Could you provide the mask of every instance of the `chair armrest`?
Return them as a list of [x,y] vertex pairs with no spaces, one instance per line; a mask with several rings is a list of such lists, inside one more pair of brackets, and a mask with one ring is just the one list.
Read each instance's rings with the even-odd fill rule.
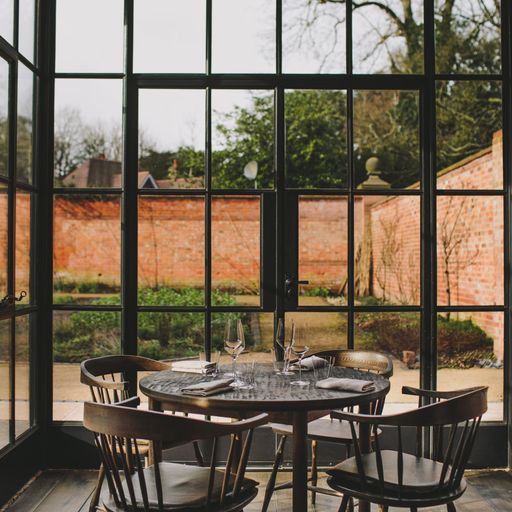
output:
[[330,415],[332,419],[344,420],[349,421],[360,423],[371,424],[377,424],[381,423],[382,419],[387,417],[382,415],[374,415],[353,413],[339,410],[333,410]]
[[122,406],[124,407],[137,408],[140,404],[140,398],[137,396],[135,396],[115,403],[114,405]]
[[402,386],[402,394],[430,398],[448,399],[457,397],[471,392],[480,388],[476,387],[462,389],[449,391],[437,391],[418,388],[407,386]]

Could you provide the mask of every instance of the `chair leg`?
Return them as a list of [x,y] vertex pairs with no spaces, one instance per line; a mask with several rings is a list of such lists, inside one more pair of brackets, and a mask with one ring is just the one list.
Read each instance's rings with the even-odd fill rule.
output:
[[270,501],[274,491],[276,479],[279,467],[281,464],[283,459],[284,449],[287,437],[284,435],[282,435],[276,453],[274,462],[271,474],[265,490],[265,494],[262,506],[261,512],[266,512],[268,508]]
[[354,500],[352,497],[349,499],[348,512],[354,512],[355,509]]
[[[318,477],[317,454],[317,441],[313,439],[311,446],[312,454],[312,458],[311,479],[312,485],[316,487],[318,482]],[[314,506],[316,502],[316,491],[312,491],[311,498],[311,502]]]
[[205,466],[204,462],[204,458],[199,445],[197,441],[194,441],[193,444],[194,451],[196,459],[197,462],[199,466],[203,467]]
[[105,470],[103,464],[101,464],[99,470],[97,482],[96,487],[92,496],[89,507],[89,512],[95,512],[98,505],[105,476]]
[[344,495],[342,499],[342,501],[338,510],[338,512],[346,512],[348,503],[349,501],[349,497],[348,495]]
[[453,502],[451,502],[447,504],[447,511],[450,512],[456,512],[456,508]]

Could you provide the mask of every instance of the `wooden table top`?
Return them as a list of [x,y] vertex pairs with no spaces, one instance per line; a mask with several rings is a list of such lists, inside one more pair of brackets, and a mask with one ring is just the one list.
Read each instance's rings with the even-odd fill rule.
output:
[[[239,389],[208,397],[189,396],[180,392],[183,387],[209,379],[201,374],[187,373],[169,370],[154,373],[141,379],[139,386],[143,394],[156,401],[175,406],[175,410],[202,410],[212,412],[218,409],[225,411],[245,411],[258,412],[312,410],[328,410],[371,402],[386,395],[390,388],[389,380],[379,375],[353,369],[337,367],[332,369],[331,376],[375,381],[375,391],[360,393],[315,388],[313,372],[302,372],[302,379],[312,381],[308,387],[290,385],[290,381],[298,379],[298,374],[290,376],[276,375],[271,364],[257,364],[254,389],[248,390]],[[221,372],[229,372],[231,367],[222,366]]]

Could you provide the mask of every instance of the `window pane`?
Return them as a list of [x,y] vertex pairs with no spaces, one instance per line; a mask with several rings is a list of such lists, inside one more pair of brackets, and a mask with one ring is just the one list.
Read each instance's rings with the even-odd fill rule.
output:
[[55,120],[54,165],[55,186],[87,188],[88,187],[121,187],[122,129],[121,119],[122,115],[122,80],[103,80],[59,79],[55,85]]
[[188,0],[184,2],[170,2],[166,0],[135,0],[134,7],[134,71],[142,73],[203,73],[205,69],[205,51],[206,3],[202,0]]
[[317,2],[313,7],[309,0],[283,0],[283,72],[288,73],[345,73],[346,52],[345,17],[346,9],[344,3]]
[[32,182],[33,164],[33,107],[34,85],[34,74],[21,64],[18,65],[18,97],[17,130],[17,162],[16,166],[17,180],[30,183]]
[[437,316],[437,339],[438,357],[437,388],[441,390],[448,390],[468,388],[477,385],[484,384],[489,387],[488,394],[488,409],[482,418],[487,421],[503,421],[503,402],[504,380],[503,369],[504,347],[504,313],[488,312],[453,312]]
[[270,73],[275,72],[275,0],[214,0],[212,7],[212,70],[216,73]]
[[310,281],[305,285],[300,285],[299,292],[299,306],[322,306],[346,304],[347,286],[347,218],[348,210],[346,197],[326,196],[299,196],[299,281]]
[[247,313],[237,312],[235,313],[213,313],[211,316],[211,329],[212,351],[220,351],[220,361],[222,365],[226,365],[226,372],[230,369],[227,365],[231,365],[232,359],[223,349],[225,326],[227,320],[234,320],[241,319],[243,324],[246,347],[243,353],[238,357],[237,362],[243,363],[255,361],[258,362],[271,363],[273,359],[271,352],[273,344],[274,313]]
[[2,16],[0,16],[0,36],[7,40],[11,45],[13,41],[14,17],[14,0],[0,0],[0,12],[2,12]]
[[501,15],[500,2],[492,0],[435,0],[436,57],[436,69],[438,73],[472,73],[476,74],[499,73],[501,69]]
[[345,91],[316,90],[292,90],[285,93],[286,148],[286,186],[297,188],[330,188],[347,186],[347,134],[346,95]]
[[212,182],[214,188],[235,188],[242,189],[265,188],[274,188],[274,94],[269,91],[215,90],[212,93]]
[[204,188],[205,148],[205,92],[201,90],[141,90],[139,96],[139,188]]
[[9,216],[8,207],[8,195],[7,186],[0,182],[0,295],[1,295],[0,299],[7,295],[8,285],[8,220]]
[[115,312],[63,311],[54,312],[53,325],[54,330],[53,337],[53,419],[59,421],[83,421],[83,401],[90,400],[90,392],[87,386],[80,383],[80,363],[84,360],[90,358],[121,353],[120,334],[120,313]]
[[9,444],[9,428],[11,395],[10,386],[10,370],[9,366],[10,358],[10,320],[4,320],[0,322],[0,449]]
[[9,156],[8,152],[9,148],[9,113],[8,109],[9,105],[9,66],[6,61],[0,58],[0,175],[8,176],[8,168]]
[[31,359],[30,346],[30,322],[34,320],[34,315],[26,315],[15,318],[15,344],[16,348],[15,357],[15,436],[17,437],[27,430],[31,425],[30,402],[31,404],[30,389],[30,363]]
[[260,197],[250,196],[216,196],[212,200],[212,305],[239,305],[260,306],[260,216],[261,212]]
[[502,305],[504,298],[504,238],[503,199],[499,197],[445,196],[437,198],[437,256],[438,264],[437,289],[437,300],[439,305]]
[[418,184],[420,177],[419,122],[419,93],[415,91],[371,90],[373,91],[357,91],[354,95],[354,154],[356,177],[356,184],[363,189],[388,188],[402,188]]
[[18,296],[20,292],[25,291],[27,295],[21,302],[16,302],[16,307],[29,305],[31,303],[30,276],[31,246],[31,194],[18,189],[16,196],[16,209],[15,246],[16,250],[15,259],[16,263],[15,274],[15,289]]
[[423,73],[423,1],[415,0],[404,2],[397,0],[384,0],[379,2],[354,2],[353,13],[353,69],[355,73],[390,73],[394,74],[407,73]]
[[143,197],[139,198],[138,257],[139,304],[149,306],[195,306],[204,304],[205,248],[205,214],[204,197],[197,196],[167,197]]
[[53,261],[54,283],[54,303],[109,304],[120,304],[120,245],[121,231],[119,198],[110,196],[59,195],[54,198],[54,246]]
[[464,81],[446,81],[437,83],[436,97],[437,145],[437,168],[438,172],[437,187],[443,189],[503,189],[502,102],[502,91],[500,82]]
[[78,0],[57,0],[56,29],[56,70],[63,72],[121,72],[123,64],[123,29],[124,15],[123,0],[89,0],[85,2]]
[[417,397],[401,394],[402,386],[420,387],[420,352],[421,318],[419,313],[411,312],[404,313],[386,312],[376,313],[357,313],[354,317],[354,348],[361,350],[372,350],[388,354],[393,360],[393,373],[391,390],[386,398],[385,413],[391,414],[407,410],[413,407],[412,403],[417,404]]
[[19,50],[29,61],[33,62],[34,59],[35,24],[35,0],[19,0]]
[[362,305],[391,304],[416,305],[420,303],[421,291],[420,269],[421,231],[420,198],[416,196],[355,196],[355,295]]
[[146,312],[138,314],[138,355],[158,360],[165,359],[197,358],[204,349],[204,334],[205,324],[204,313],[173,313]]

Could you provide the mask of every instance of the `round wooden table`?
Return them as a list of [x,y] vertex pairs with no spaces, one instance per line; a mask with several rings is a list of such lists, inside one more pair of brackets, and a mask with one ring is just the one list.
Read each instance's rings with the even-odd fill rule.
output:
[[[390,388],[389,380],[377,375],[352,369],[335,367],[330,375],[334,377],[342,377],[375,381],[375,391],[363,393],[354,393],[314,388],[314,381],[308,387],[290,386],[290,380],[296,380],[299,376],[284,376],[275,374],[271,364],[257,364],[254,390],[237,390],[208,397],[189,396],[181,393],[182,387],[208,379],[201,375],[168,370],[155,373],[141,379],[139,386],[142,393],[149,397],[149,409],[154,410],[168,410],[238,418],[246,418],[262,412],[268,413],[272,421],[276,421],[293,425],[293,512],[307,512],[307,425],[312,416],[318,417],[319,412],[351,406],[359,406],[359,410],[362,414],[369,413],[370,403],[386,395]],[[365,426],[360,425],[360,441],[362,451],[368,452],[370,448],[370,432]],[[303,372],[303,378],[313,381],[314,377],[312,372]],[[360,502],[359,511],[369,511],[369,504]],[[222,367],[221,372],[227,368]]]

